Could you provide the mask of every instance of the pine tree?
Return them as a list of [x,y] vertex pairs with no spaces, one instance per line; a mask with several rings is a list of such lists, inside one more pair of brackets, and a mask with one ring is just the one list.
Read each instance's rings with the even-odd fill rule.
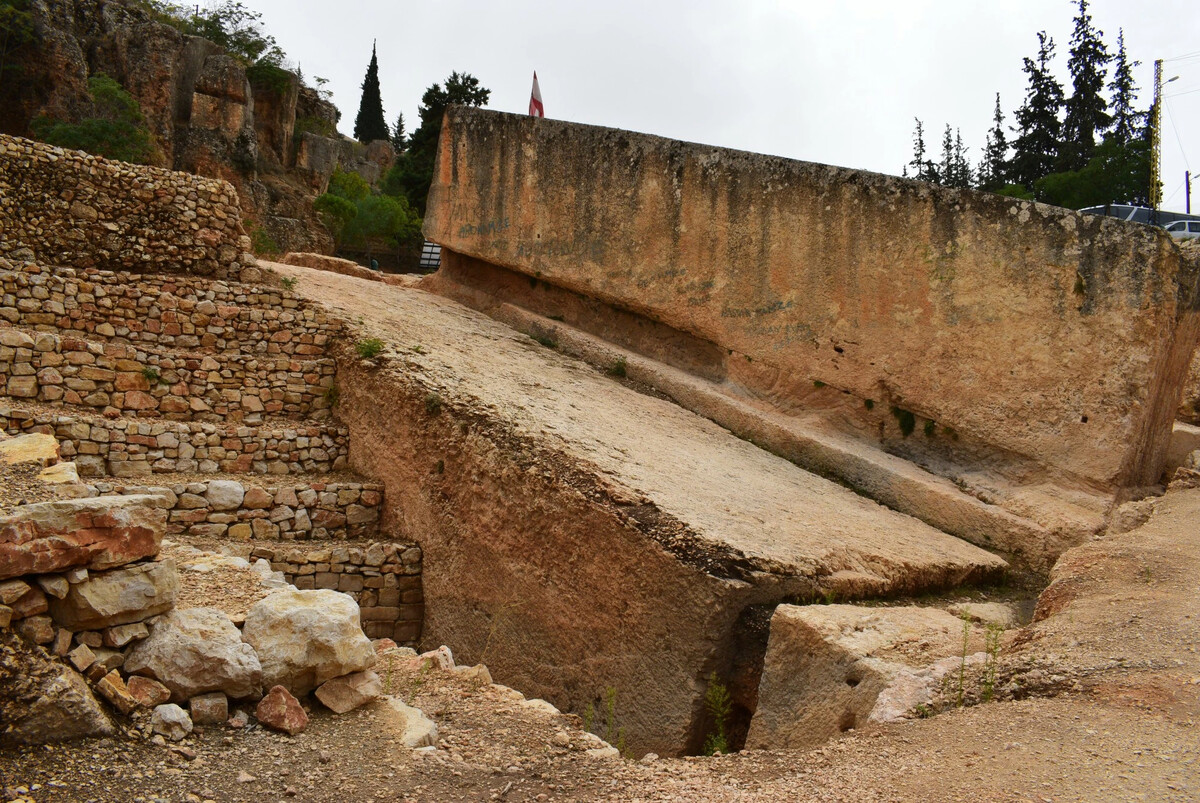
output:
[[1068,66],[1072,79],[1073,91],[1066,103],[1058,171],[1082,170],[1095,151],[1096,135],[1106,130],[1112,122],[1107,111],[1107,103],[1102,94],[1107,73],[1106,66],[1112,58],[1101,39],[1103,34],[1092,25],[1091,17],[1087,12],[1087,0],[1078,0],[1078,11],[1072,36]]
[[914,133],[914,157],[905,167],[904,174],[908,175],[908,167],[912,168],[912,177],[918,180],[937,183],[938,179],[937,167],[931,161],[926,158],[926,147],[924,139],[923,123],[920,119],[914,118],[916,125]]
[[359,141],[365,143],[377,140],[391,140],[391,133],[385,121],[381,97],[375,44],[373,43],[371,59],[362,86],[362,94],[359,109],[354,128],[354,136]]
[[973,173],[961,135],[961,130],[956,128],[952,162],[952,175],[945,183],[949,186],[960,188],[968,188],[972,185]]
[[1139,61],[1128,62],[1123,37],[1123,30],[1119,30],[1117,54],[1114,59],[1113,77],[1108,87],[1111,94],[1112,126],[1104,141],[1113,141],[1121,145],[1126,145],[1138,139],[1145,124],[1145,114],[1135,111],[1133,107],[1137,91],[1131,71],[1140,65]]
[[403,114],[399,113],[396,122],[391,131],[391,139],[394,150],[398,153],[402,152],[405,148],[406,144],[406,134]]
[[1061,127],[1058,116],[1063,103],[1063,88],[1050,72],[1050,62],[1053,57],[1055,46],[1052,38],[1043,31],[1038,33],[1039,49],[1037,61],[1025,57],[1023,69],[1028,77],[1028,87],[1025,101],[1015,114],[1017,127],[1013,129],[1018,135],[1013,144],[1013,156],[1008,166],[1007,179],[1032,190],[1035,181],[1055,171],[1058,160]]
[[995,192],[1006,184],[1006,165],[1008,145],[1004,127],[1004,115],[1001,105],[999,92],[997,93],[993,119],[993,127],[987,134],[985,146],[978,171],[978,188]]

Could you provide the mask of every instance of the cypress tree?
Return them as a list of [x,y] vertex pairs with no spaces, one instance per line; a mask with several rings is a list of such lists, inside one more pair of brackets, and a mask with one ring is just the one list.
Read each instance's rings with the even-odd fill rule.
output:
[[1038,33],[1039,51],[1036,61],[1025,57],[1023,69],[1028,77],[1028,87],[1025,101],[1015,114],[1017,138],[1013,142],[1013,157],[1009,163],[1007,179],[1031,189],[1037,180],[1053,172],[1058,161],[1061,127],[1058,116],[1063,103],[1063,88],[1051,73],[1049,65],[1054,53],[1055,46],[1052,38],[1043,31]]
[[972,181],[972,170],[961,135],[961,130],[956,128],[952,161],[952,175],[946,185],[961,188],[970,188]]
[[375,44],[373,43],[371,59],[362,86],[362,94],[359,109],[354,128],[354,137],[361,142],[366,143],[376,140],[391,140],[391,133],[385,121],[381,97]]
[[1004,115],[1001,105],[999,92],[997,93],[993,119],[993,126],[988,133],[978,172],[978,187],[983,190],[994,191],[1003,187],[1006,183],[1006,164],[1008,145],[1004,127]]
[[914,134],[914,157],[905,167],[904,175],[908,175],[908,166],[913,168],[912,177],[918,180],[937,183],[938,179],[938,173],[937,168],[932,161],[926,158],[926,148],[924,137],[923,123],[920,119],[914,118],[916,124]]
[[1101,39],[1103,33],[1095,28],[1087,11],[1087,0],[1078,0],[1078,11],[1072,36],[1068,66],[1072,79],[1073,91],[1066,103],[1062,134],[1062,144],[1058,169],[1062,171],[1078,170],[1085,166],[1095,151],[1096,134],[1105,131],[1112,122],[1107,112],[1107,103],[1101,92],[1105,88],[1106,66],[1112,58]]
[[1140,65],[1139,61],[1130,62],[1127,57],[1123,37],[1123,30],[1119,30],[1117,54],[1114,59],[1113,76],[1108,88],[1111,94],[1112,106],[1112,126],[1104,141],[1113,141],[1123,146],[1135,141],[1139,137],[1144,124],[1145,114],[1134,110],[1133,105],[1137,91],[1132,74],[1132,69]]
[[399,113],[396,122],[391,131],[391,139],[395,152],[400,153],[405,149],[406,143],[406,135],[404,118],[402,113]]

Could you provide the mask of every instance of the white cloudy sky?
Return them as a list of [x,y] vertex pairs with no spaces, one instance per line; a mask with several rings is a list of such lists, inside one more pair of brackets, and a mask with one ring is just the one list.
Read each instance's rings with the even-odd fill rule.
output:
[[[910,157],[914,116],[923,119],[931,146],[937,149],[944,124],[959,127],[975,161],[982,147],[998,90],[1009,123],[1026,90],[1021,58],[1036,54],[1036,31],[1045,29],[1059,45],[1055,65],[1069,91],[1066,63],[1075,5],[1069,0],[909,0],[840,2],[793,0],[593,0],[587,3],[570,0],[424,0],[420,2],[331,2],[327,0],[244,0],[245,5],[262,13],[267,26],[308,78],[325,76],[343,115],[342,130],[351,131],[373,37],[377,39],[384,106],[390,124],[401,111],[412,130],[423,89],[456,70],[475,74],[492,92],[489,108],[523,113],[527,109],[532,71],[537,70],[548,117],[641,131],[675,138],[895,174]],[[1113,50],[1121,27],[1130,56],[1143,62],[1136,72],[1142,106],[1149,107],[1154,58],[1189,57],[1165,63],[1165,77],[1180,76],[1166,88],[1163,142],[1164,208],[1183,210],[1183,170],[1200,171],[1200,3],[1192,0],[1093,0],[1089,10]],[[1200,187],[1193,188],[1193,212],[1200,206]]]

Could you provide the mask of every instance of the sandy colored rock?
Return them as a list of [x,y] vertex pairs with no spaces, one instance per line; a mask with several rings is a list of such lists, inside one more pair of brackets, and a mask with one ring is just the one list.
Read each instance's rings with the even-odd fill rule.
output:
[[45,466],[49,466],[57,462],[59,458],[58,440],[52,435],[31,433],[15,436],[0,442],[0,460],[10,465],[21,463],[32,463]]
[[305,253],[300,252],[296,253],[289,252],[281,257],[279,261],[284,264],[294,265],[377,281],[383,277],[381,273],[362,266],[353,261],[323,254]]
[[180,702],[205,692],[221,691],[233,699],[255,698],[262,692],[262,669],[254,649],[242,641],[241,634],[224,613],[214,608],[175,609],[158,619],[152,626],[149,638],[139,642],[129,653],[124,667],[128,673],[150,676],[167,686],[172,691],[172,699]]
[[151,725],[153,732],[159,734],[172,741],[179,741],[193,731],[193,724],[187,712],[177,705],[172,703],[167,703],[155,707],[151,720]]
[[[849,605],[824,605],[804,606],[780,605],[771,618],[770,635],[758,690],[758,705],[750,725],[746,746],[755,749],[805,748],[814,746],[875,719],[894,718],[899,713],[892,708],[875,718],[876,703],[899,676],[907,691],[914,676],[925,698],[913,697],[913,705],[931,700],[939,674],[930,667],[940,660],[962,654],[964,621],[948,612],[927,607],[865,608]],[[979,633],[973,631],[969,650],[972,654],[983,647]]]
[[329,680],[316,689],[315,695],[320,702],[335,713],[342,714],[359,707],[379,697],[383,692],[382,681],[374,671],[365,670]]
[[107,571],[90,572],[88,580],[70,586],[63,599],[49,600],[51,614],[58,623],[75,631],[100,629],[142,621],[173,608],[179,589],[179,578],[174,561],[164,560],[134,564]]
[[37,744],[66,741],[79,738],[114,734],[112,723],[83,678],[71,668],[33,653],[25,653],[25,662],[19,676],[14,674],[17,665],[11,659],[14,650],[21,649],[14,634],[0,634],[0,677],[0,724],[0,744]]
[[192,697],[189,701],[189,708],[192,721],[196,725],[215,724],[223,725],[229,717],[228,698],[220,691]]
[[72,462],[63,462],[47,467],[38,473],[38,479],[47,484],[58,485],[74,484],[80,482],[76,464]]
[[332,591],[281,589],[256,603],[247,614],[242,636],[248,645],[252,646],[262,663],[263,686],[282,685],[295,695],[303,696],[330,679],[369,668],[376,660],[375,652],[361,628],[358,605],[347,595]]
[[157,554],[166,527],[166,512],[157,508],[153,497],[133,495],[43,502],[24,506],[0,520],[0,580],[25,574],[57,572],[77,566],[98,570],[108,569]]
[[438,740],[438,730],[436,724],[419,709],[408,705],[394,697],[388,696],[383,699],[383,704],[379,710],[380,719],[389,730],[396,734],[401,744],[410,748],[416,748],[436,745]]
[[130,694],[140,705],[146,708],[153,708],[168,702],[171,696],[170,690],[164,685],[150,678],[137,675],[130,675],[125,682]]
[[308,726],[308,716],[296,698],[283,686],[277,685],[272,687],[257,705],[255,711],[256,718],[265,726],[292,735],[302,732]]
[[241,505],[245,495],[245,490],[241,483],[233,480],[212,480],[208,485],[205,498],[212,510],[217,511],[235,510]]
[[102,678],[96,685],[96,691],[106,699],[118,710],[123,714],[128,714],[137,706],[137,701],[130,693],[125,682],[118,671],[114,669]]

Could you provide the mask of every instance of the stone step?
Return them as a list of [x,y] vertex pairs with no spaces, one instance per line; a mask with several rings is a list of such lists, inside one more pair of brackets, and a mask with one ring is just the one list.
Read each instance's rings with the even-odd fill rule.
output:
[[145,482],[123,482],[104,479],[93,480],[87,484],[98,495],[154,494],[165,498],[168,511],[167,535],[218,538],[244,542],[272,539],[288,541],[368,539],[378,537],[384,486],[347,473],[330,475],[292,475],[276,478],[259,475],[229,474],[203,475],[156,475]]
[[69,410],[0,400],[0,425],[7,433],[40,432],[54,435],[61,441],[61,456],[76,463],[81,477],[113,476],[125,479],[172,473],[215,474],[219,472],[270,475],[288,475],[340,471],[348,466],[348,433],[345,427],[327,422],[297,422],[270,420],[255,426],[150,419],[110,418],[74,409]]
[[0,327],[0,378],[5,396],[56,406],[79,406],[140,416],[162,416],[173,420],[260,423],[266,415],[321,420],[329,417],[336,365],[332,357],[300,357],[280,354],[270,355],[181,353],[66,335]]
[[238,352],[262,355],[282,355],[311,358],[324,355],[330,339],[340,333],[340,325],[332,318],[286,289],[245,285],[190,276],[173,276],[43,267],[30,263],[0,273],[0,319],[28,329],[86,336],[91,339],[210,353]]

